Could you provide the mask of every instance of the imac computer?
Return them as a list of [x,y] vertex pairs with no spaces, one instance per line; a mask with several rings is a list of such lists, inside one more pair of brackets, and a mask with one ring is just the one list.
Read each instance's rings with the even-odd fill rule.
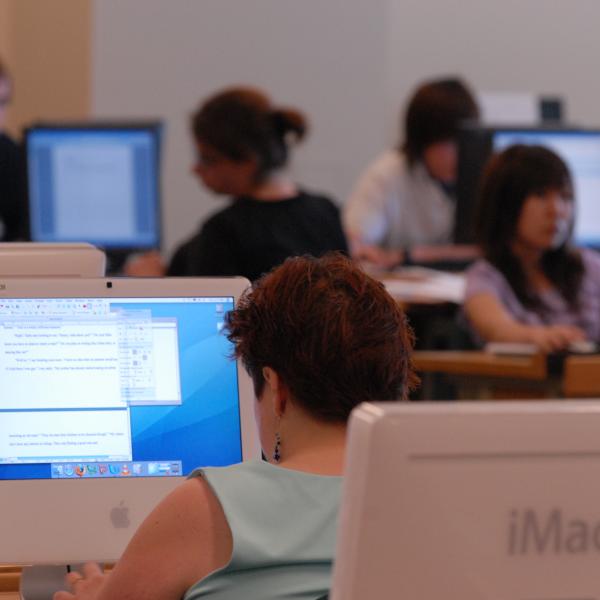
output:
[[261,456],[253,414],[253,393],[250,378],[231,356],[232,347],[222,330],[225,317],[249,282],[243,278],[113,279],[0,279],[0,564],[69,564],[86,560],[112,561],[118,558],[138,525],[158,502],[197,466],[224,466]]
[[127,123],[58,124],[46,123],[32,126],[25,131],[29,207],[30,237],[35,242],[88,242],[112,252],[126,252],[159,248],[160,242],[160,154],[161,126],[159,122]]
[[576,211],[574,227],[574,239],[578,245],[600,247],[600,130],[544,128],[487,128],[467,127],[461,133],[459,140],[459,154],[455,232],[454,238],[457,243],[469,243],[475,240],[474,223],[477,199],[483,169],[492,153],[500,151],[513,144],[532,144],[546,146],[554,151],[565,161],[572,175],[576,202]]
[[396,599],[427,600],[447,597],[465,600],[566,600],[599,598],[598,561],[600,554],[600,435],[600,401],[538,401],[493,403],[362,404],[351,417],[332,591],[332,600]]
[[42,243],[28,242],[24,243],[16,242],[0,243],[0,277],[104,277],[106,267],[106,257],[104,252],[90,244],[84,243]]

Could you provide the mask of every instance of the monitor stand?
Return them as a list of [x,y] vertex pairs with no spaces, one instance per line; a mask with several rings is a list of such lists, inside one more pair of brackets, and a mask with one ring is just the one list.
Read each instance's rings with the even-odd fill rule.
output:
[[20,596],[21,600],[47,600],[52,597],[55,592],[67,589],[68,586],[65,580],[67,573],[71,571],[79,571],[81,572],[83,565],[36,565],[24,567],[22,571],[20,582]]

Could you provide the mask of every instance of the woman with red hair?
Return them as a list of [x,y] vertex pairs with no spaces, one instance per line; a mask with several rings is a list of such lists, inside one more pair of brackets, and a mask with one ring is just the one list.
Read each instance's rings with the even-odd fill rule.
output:
[[230,467],[200,469],[161,503],[144,522],[113,571],[105,577],[96,565],[87,566],[83,576],[74,572],[67,576],[74,593],[59,592],[54,600],[116,600],[135,597],[147,600],[194,600],[199,598],[261,600],[288,598],[314,600],[329,590],[348,417],[354,407],[364,401],[390,401],[405,399],[415,380],[411,362],[412,336],[402,311],[381,285],[339,254],[318,259],[307,257],[292,258],[256,282],[226,319],[227,334],[253,381],[256,398],[255,411],[265,461],[248,462]]

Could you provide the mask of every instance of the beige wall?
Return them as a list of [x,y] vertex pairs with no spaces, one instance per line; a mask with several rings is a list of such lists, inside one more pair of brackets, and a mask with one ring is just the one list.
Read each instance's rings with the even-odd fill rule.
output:
[[28,123],[39,119],[53,120],[86,118],[90,115],[91,93],[91,0],[0,0],[0,54],[10,68],[15,86],[14,101],[8,116],[8,129],[15,135]]
[[12,0],[0,0],[0,55],[4,60],[8,60],[10,52],[12,36],[12,33],[10,25],[11,19],[11,10]]

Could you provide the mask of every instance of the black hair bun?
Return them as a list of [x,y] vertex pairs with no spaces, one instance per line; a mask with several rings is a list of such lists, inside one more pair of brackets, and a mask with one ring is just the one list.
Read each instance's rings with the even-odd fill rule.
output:
[[306,119],[302,113],[294,109],[284,108],[272,110],[269,116],[275,130],[283,138],[288,138],[289,134],[293,134],[293,142],[301,141],[305,136],[307,132],[308,126]]

